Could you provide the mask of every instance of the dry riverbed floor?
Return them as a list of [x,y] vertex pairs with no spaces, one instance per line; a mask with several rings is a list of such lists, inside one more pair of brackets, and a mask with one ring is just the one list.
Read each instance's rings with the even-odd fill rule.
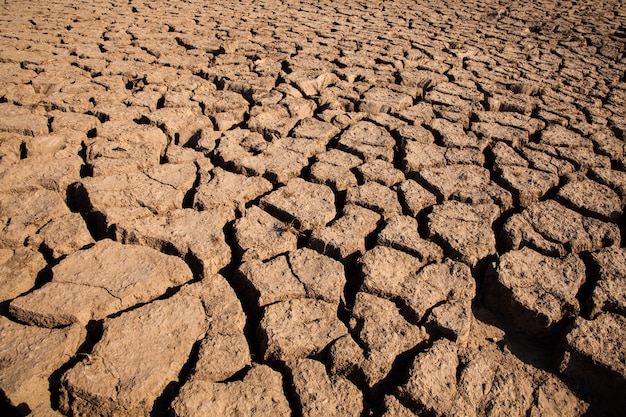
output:
[[4,1],[0,6],[0,406],[2,415],[63,416],[601,416],[620,415],[626,408],[626,146],[626,10],[622,1],[347,1],[125,1]]

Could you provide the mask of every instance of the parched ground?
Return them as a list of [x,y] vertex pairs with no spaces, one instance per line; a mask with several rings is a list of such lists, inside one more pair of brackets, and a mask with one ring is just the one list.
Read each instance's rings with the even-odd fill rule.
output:
[[626,10],[622,1],[330,1],[30,1],[6,0],[0,6],[0,409],[3,415],[62,416],[589,416],[622,415],[626,407],[626,270],[625,228],[626,180]]

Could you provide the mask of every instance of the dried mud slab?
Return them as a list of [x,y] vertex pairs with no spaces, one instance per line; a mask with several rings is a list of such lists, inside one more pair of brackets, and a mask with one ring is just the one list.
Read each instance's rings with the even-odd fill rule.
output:
[[295,227],[300,230],[311,230],[324,226],[335,217],[335,196],[329,188],[323,185],[310,183],[299,178],[295,178],[287,183],[287,185],[267,195],[260,200],[260,206],[271,214],[284,221],[289,222],[293,222]]
[[14,250],[6,248],[0,249],[0,303],[12,299],[29,290],[34,286],[39,272],[46,266],[46,261],[42,255],[31,247],[21,247]]
[[[32,192],[39,188],[64,193],[69,185],[80,180],[80,171],[84,161],[77,154],[81,148],[77,145],[76,149],[64,149],[56,151],[52,150],[46,156],[35,156],[21,159],[10,165],[0,166],[0,172],[3,176],[0,180],[0,191],[7,193]],[[28,153],[27,146],[23,141],[19,148],[22,149],[21,154]],[[54,138],[46,137],[41,141],[48,142],[54,142]]]
[[[363,350],[362,358],[349,358],[353,360],[359,360],[359,368],[362,373],[363,382],[369,387],[374,387],[389,374],[398,355],[410,350],[423,343],[427,340],[428,336],[423,328],[410,323],[401,315],[399,310],[393,302],[360,291],[356,296],[349,324],[351,333]],[[340,355],[339,350],[336,345],[332,355]]]
[[85,161],[89,166],[94,176],[108,176],[121,173],[145,170],[158,165],[165,152],[168,142],[166,135],[159,128],[143,125],[137,125],[131,121],[108,122],[97,128],[98,136],[87,143]]
[[173,209],[182,208],[183,200],[186,192],[192,187],[196,177],[196,169],[193,164],[179,165],[171,165],[167,164],[153,168],[144,173],[137,172],[125,173],[107,176],[83,178],[75,189],[76,199],[88,206],[82,207],[82,211],[105,212],[108,207],[147,208],[155,213],[163,214]]
[[395,216],[402,213],[402,209],[398,201],[397,194],[392,190],[376,182],[366,182],[365,184],[355,187],[351,187],[346,190],[346,203],[358,205],[379,213],[385,218]]
[[365,242],[367,237],[376,230],[380,215],[368,209],[355,205],[349,204],[344,207],[341,217],[340,217],[327,227],[316,229],[312,232],[310,239],[310,246],[320,252],[339,260],[345,259],[351,256],[359,255],[365,253]]
[[281,374],[264,365],[257,365],[248,371],[243,380],[224,383],[215,383],[199,380],[193,380],[185,384],[172,404],[172,408],[175,416],[204,416],[209,415],[232,416],[291,416],[291,409],[283,391],[283,383]]
[[626,252],[623,248],[607,248],[592,254],[591,259],[593,271],[596,275],[597,281],[594,286],[590,297],[586,302],[586,306],[589,310],[590,317],[594,317],[604,311],[626,316]]
[[188,265],[178,258],[166,255],[146,247],[135,245],[124,245],[108,240],[102,240],[90,248],[70,255],[53,268],[54,279],[40,288],[11,302],[10,311],[13,316],[21,321],[46,327],[55,327],[78,323],[86,324],[89,320],[97,320],[135,305],[148,302],[164,294],[169,288],[178,286],[193,279]]
[[361,158],[367,162],[372,160],[379,159],[390,162],[394,159],[393,148],[395,145],[395,141],[389,133],[383,128],[368,121],[360,121],[352,126],[341,135],[338,145],[339,149],[353,154]]
[[277,256],[279,254],[297,250],[297,234],[295,229],[290,230],[288,225],[282,222],[255,206],[252,206],[246,211],[245,216],[235,221],[233,228],[236,241],[241,253],[241,258],[243,262],[256,259],[263,260]]
[[584,215],[594,217],[604,221],[614,222],[618,221],[621,215],[622,205],[620,199],[616,193],[608,187],[591,180],[584,180],[582,181],[573,181],[563,186],[559,191],[557,198],[561,200],[563,204],[579,212]]
[[82,326],[76,325],[70,326],[63,329],[47,329],[19,324],[1,316],[0,321],[0,329],[2,333],[2,344],[0,348],[0,381],[3,393],[12,406],[16,407],[25,405],[31,411],[41,404],[51,412],[49,384],[49,375],[58,369],[70,359],[84,340],[86,332]]
[[84,247],[94,244],[95,242],[87,227],[82,217],[77,213],[70,213],[51,220],[39,230],[36,235],[29,239],[29,243],[50,254],[53,259],[60,259],[73,253]]
[[194,272],[198,271],[204,277],[210,277],[229,264],[231,257],[231,248],[226,244],[223,230],[227,222],[235,216],[230,208],[221,207],[210,211],[197,211],[189,209],[183,209],[171,210],[166,214],[158,216],[143,211],[135,216],[133,211],[127,210],[107,210],[105,220],[109,233],[114,240],[127,244],[137,244],[153,248],[167,254],[174,254],[188,261]]
[[403,209],[407,211],[410,216],[417,217],[422,210],[437,204],[437,199],[436,195],[426,189],[415,181],[409,179],[399,184],[398,188],[398,192]]
[[194,197],[194,208],[207,211],[215,208],[226,207],[243,211],[246,203],[253,200],[272,189],[271,183],[263,178],[257,177],[247,177],[243,175],[233,173],[216,167],[211,173],[211,179],[206,183],[201,183],[196,189],[196,193]]
[[329,257],[322,255],[315,251],[307,248],[303,248],[296,251],[292,251],[289,255],[288,259],[291,270],[297,278],[304,286],[308,298],[317,299],[338,305],[343,298],[343,291],[346,281],[344,266],[339,262]]
[[258,260],[254,260],[242,263],[237,272],[236,278],[249,302],[254,302],[255,306],[262,307],[281,301],[306,297],[306,293],[303,285],[292,272],[286,257],[283,255],[265,262]]
[[528,246],[535,249],[544,254],[554,256],[564,256],[568,253],[574,253],[598,250],[604,247],[616,245],[620,240],[620,231],[616,225],[585,216],[563,206],[553,200],[546,200],[532,205],[519,214],[515,214],[503,225],[503,230],[507,244],[512,249],[518,249],[523,246]]
[[38,230],[54,219],[70,213],[69,210],[60,194],[46,189],[38,189],[28,193],[4,194],[0,197],[0,224],[2,227],[2,233],[0,236],[0,246],[7,248],[16,248],[23,245],[28,238],[35,235]]
[[261,345],[262,354],[265,359],[287,361],[306,357],[319,353],[331,342],[347,333],[346,327],[337,317],[335,305],[322,301],[302,298],[275,303],[266,307],[257,332],[258,338]]
[[0,15],[0,322],[5,330],[0,337],[0,415],[259,415],[486,416],[619,415],[624,378],[621,339],[625,311],[623,238],[626,197],[625,13],[618,0],[595,3],[544,0],[504,5],[482,0],[442,5],[434,1],[334,2],[200,2],[35,2],[4,1]]
[[251,364],[251,358],[250,349],[244,333],[244,328],[246,324],[246,316],[243,311],[241,302],[225,278],[218,274],[204,279],[199,283],[185,286],[180,290],[183,294],[197,297],[202,301],[207,321],[206,333],[199,346],[197,360],[191,373],[193,379],[214,382],[223,381],[231,377]]
[[357,168],[357,171],[365,183],[372,181],[379,183],[387,187],[390,187],[404,180],[405,178],[401,170],[395,168],[391,163],[378,159],[372,161],[364,163]]
[[550,190],[559,184],[559,178],[556,174],[543,171],[522,166],[504,166],[499,169],[499,176],[505,187],[511,190],[518,205],[523,206],[528,206],[536,202]]
[[363,161],[358,157],[336,149],[332,149],[328,151],[315,156],[316,162],[310,167],[309,176],[310,181],[321,184],[324,184],[336,191],[343,191],[350,187],[358,185],[356,176],[351,169],[362,164]]
[[471,204],[477,204],[494,203],[499,205],[503,210],[507,210],[513,206],[512,198],[509,192],[499,186],[490,179],[489,171],[481,167],[470,165],[450,165],[443,167],[430,168],[419,171],[419,175],[421,180],[426,186],[428,190],[443,200],[452,199]]
[[575,317],[580,313],[580,307],[576,297],[586,278],[585,267],[581,259],[573,253],[562,259],[548,257],[528,248],[509,252],[500,257],[493,271],[487,275],[483,294],[486,304],[500,313],[516,329],[534,337],[546,336],[565,319]]
[[418,223],[413,217],[407,216],[395,216],[386,221],[386,226],[378,233],[377,242],[378,245],[385,246],[405,252],[416,257],[424,262],[441,262],[443,257],[443,251],[439,246],[428,240],[421,237],[418,231]]
[[453,302],[457,300],[471,301],[475,294],[475,283],[471,275],[469,267],[463,263],[447,260],[443,263],[430,264],[420,269],[423,264],[416,258],[390,248],[376,247],[360,258],[358,262],[361,267],[363,278],[362,290],[396,302],[402,307],[404,315],[410,318],[412,322],[418,323],[430,312],[432,308],[445,302]]
[[458,362],[457,350],[453,343],[445,339],[441,339],[433,344],[430,349],[416,357],[409,369],[409,378],[407,382],[398,388],[398,395],[412,406],[417,411],[438,415],[444,415],[451,408],[453,400],[457,394],[456,377]]
[[201,339],[206,331],[206,317],[200,298],[180,294],[165,300],[159,300],[123,314],[115,318],[105,320],[103,336],[88,356],[66,372],[61,379],[60,409],[66,413],[81,414],[103,413],[111,415],[126,414],[149,416],[155,402],[169,383],[177,380],[179,372],[186,361],[195,342]]
[[495,237],[490,227],[500,214],[500,209],[492,204],[485,204],[471,205],[455,201],[448,201],[440,205],[436,206],[428,217],[428,228],[430,237],[441,244],[452,258],[462,261],[474,267],[481,259],[496,253]]
[[612,412],[618,413],[625,407],[624,398],[620,394],[624,389],[626,382],[626,353],[622,342],[624,335],[626,320],[623,316],[606,313],[602,313],[592,321],[588,321],[580,317],[576,319],[563,339],[560,351],[559,370],[566,375],[580,382],[598,398],[604,402]]
[[357,387],[343,377],[337,376],[329,376],[323,363],[310,359],[301,359],[289,364],[292,376],[294,392],[302,409],[302,415],[311,417],[318,416],[333,416],[358,415],[363,412],[363,395]]

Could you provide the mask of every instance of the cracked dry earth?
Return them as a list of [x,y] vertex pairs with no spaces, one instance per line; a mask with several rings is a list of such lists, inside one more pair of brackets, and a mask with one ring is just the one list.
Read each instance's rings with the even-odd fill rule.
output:
[[621,1],[587,2],[403,1],[199,1],[5,1],[0,7],[0,399],[2,415],[62,416],[570,416],[623,415],[626,403],[626,253],[624,246],[626,189],[626,12]]

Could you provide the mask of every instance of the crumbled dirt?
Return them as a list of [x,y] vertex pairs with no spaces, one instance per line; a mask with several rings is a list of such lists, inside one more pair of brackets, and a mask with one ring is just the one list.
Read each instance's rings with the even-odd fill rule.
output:
[[626,406],[626,247],[626,12],[619,0],[598,3],[545,0],[512,5],[490,0],[442,1],[242,1],[234,2],[117,0],[84,2],[5,0],[0,6],[0,414],[10,416],[404,416],[621,416]]

